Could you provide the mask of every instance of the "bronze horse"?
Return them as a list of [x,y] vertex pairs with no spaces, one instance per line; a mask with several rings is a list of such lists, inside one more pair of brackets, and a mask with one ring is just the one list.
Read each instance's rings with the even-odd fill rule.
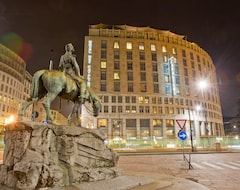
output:
[[[40,70],[35,72],[33,76],[30,91],[30,96],[22,105],[20,110],[18,114],[20,118],[23,116],[27,108],[32,104],[36,102],[45,97],[42,103],[45,109],[46,113],[46,121],[49,123],[54,123],[54,120],[50,110],[51,103],[57,96],[71,101],[75,104],[71,113],[69,114],[68,121],[71,121],[73,113],[76,113],[76,109],[78,105],[85,103],[80,101],[79,97],[80,93],[80,90],[75,81],[68,75],[58,70]],[[86,90],[86,100],[92,104],[93,114],[95,117],[98,116],[101,106],[101,97],[96,95],[91,88],[87,87]],[[79,118],[77,115],[77,119]]]

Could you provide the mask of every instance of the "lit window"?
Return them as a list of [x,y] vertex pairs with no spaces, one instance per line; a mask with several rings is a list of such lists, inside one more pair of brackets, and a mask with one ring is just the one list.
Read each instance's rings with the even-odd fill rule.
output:
[[132,42],[127,42],[126,47],[126,48],[130,50],[131,48],[132,50]]
[[144,102],[144,98],[145,97],[141,96],[139,98],[139,103],[143,103]]
[[107,67],[107,65],[106,61],[101,61],[101,68],[103,68],[103,69]]
[[140,42],[142,43],[139,43],[139,50],[144,50],[144,43]]
[[89,40],[88,43],[88,53],[91,54],[92,54],[92,40]]
[[155,44],[151,44],[151,51],[156,51],[156,45]]
[[162,52],[165,53],[167,52],[167,50],[166,46],[162,46]]
[[119,80],[120,78],[120,73],[118,72],[114,72],[114,79],[115,79]]
[[114,49],[119,49],[120,48],[119,43],[120,42],[114,42]]
[[177,50],[174,46],[172,49],[172,52],[175,56],[177,54]]

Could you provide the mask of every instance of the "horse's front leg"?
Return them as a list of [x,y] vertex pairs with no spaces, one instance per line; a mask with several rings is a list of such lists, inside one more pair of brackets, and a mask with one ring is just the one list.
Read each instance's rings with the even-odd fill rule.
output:
[[71,112],[68,116],[68,124],[71,125],[72,124],[72,120],[73,114],[75,114],[77,111],[78,107],[77,103],[75,103]]

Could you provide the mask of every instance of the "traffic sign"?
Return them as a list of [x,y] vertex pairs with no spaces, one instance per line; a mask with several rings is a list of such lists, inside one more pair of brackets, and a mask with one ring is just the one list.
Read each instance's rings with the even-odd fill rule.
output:
[[176,121],[182,131],[184,129],[186,122],[186,120],[176,120]]
[[178,132],[178,138],[179,136],[180,140],[186,140],[187,136],[186,132],[181,130]]

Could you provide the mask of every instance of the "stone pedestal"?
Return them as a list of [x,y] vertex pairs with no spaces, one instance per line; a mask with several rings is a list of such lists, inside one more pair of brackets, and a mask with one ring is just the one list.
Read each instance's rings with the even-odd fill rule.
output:
[[78,184],[82,182],[89,182],[114,178],[118,176],[122,175],[122,171],[116,167],[118,159],[118,155],[104,144],[105,136],[100,130],[96,130],[79,127],[59,126],[33,122],[16,122],[6,126],[5,136],[4,138],[5,146],[3,158],[3,163],[0,167],[0,184],[10,188],[28,190],[46,187],[50,187],[65,186],[74,184]]

